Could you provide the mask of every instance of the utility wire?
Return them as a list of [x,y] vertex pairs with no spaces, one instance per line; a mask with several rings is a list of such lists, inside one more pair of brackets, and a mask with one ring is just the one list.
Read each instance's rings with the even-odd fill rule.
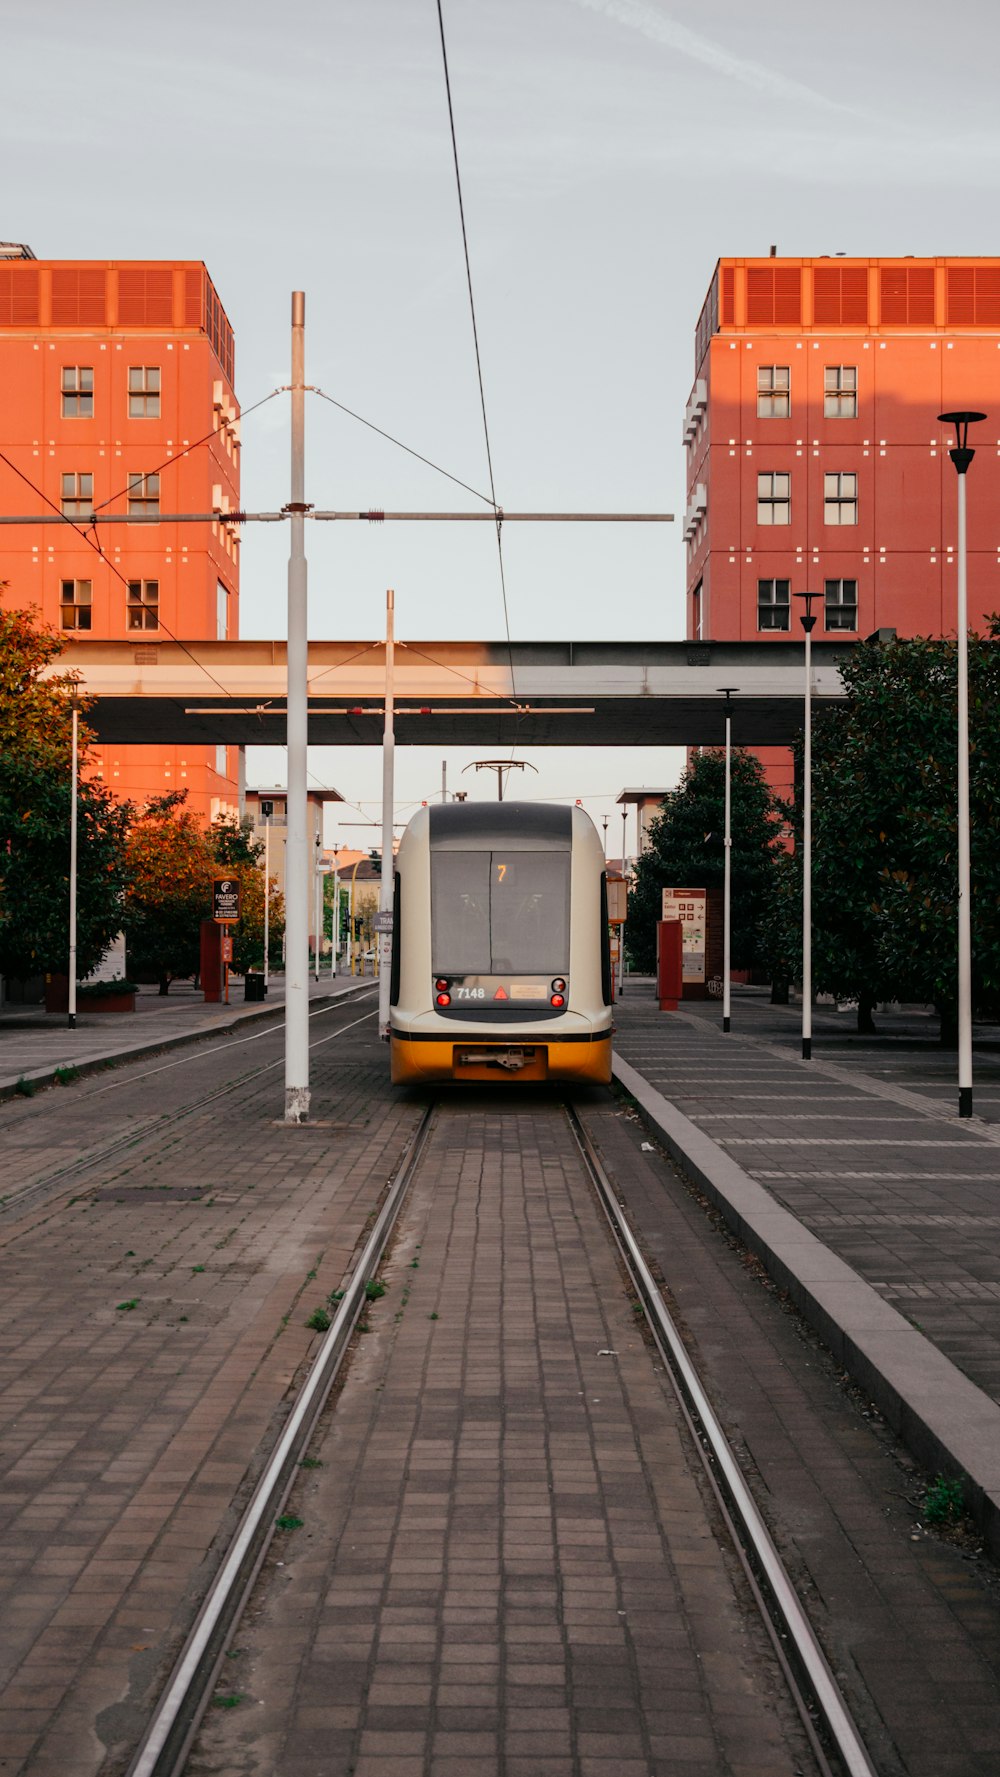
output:
[[501,588],[511,674],[512,692],[515,688],[501,531],[502,515],[497,505],[477,326],[458,152],[441,0],[437,0],[437,9],[459,209],[479,388],[492,504],[496,515],[496,532]]
[[[209,432],[164,460],[153,468],[145,472],[142,479],[147,475],[158,474],[218,435],[219,428],[213,427]],[[138,476],[133,476],[124,487],[94,508],[95,513],[101,511],[118,499],[129,493]],[[241,410],[238,418],[241,420],[284,391],[280,389],[274,389],[249,407]],[[221,514],[219,519],[224,523],[227,515]]]
[[496,510],[495,501],[470,485],[364,418],[327,394],[319,387],[313,386],[310,391],[378,434],[404,451],[438,472],[482,501]]

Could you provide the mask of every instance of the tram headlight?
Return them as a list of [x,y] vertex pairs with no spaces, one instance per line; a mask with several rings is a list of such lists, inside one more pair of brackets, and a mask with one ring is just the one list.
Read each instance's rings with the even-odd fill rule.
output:
[[551,988],[553,993],[560,993],[564,994],[566,989],[566,981],[562,978],[554,978],[551,983]]

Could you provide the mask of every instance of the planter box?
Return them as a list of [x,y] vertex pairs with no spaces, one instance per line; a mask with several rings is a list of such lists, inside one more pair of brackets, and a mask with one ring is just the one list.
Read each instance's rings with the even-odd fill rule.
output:
[[77,1013],[99,1012],[104,1013],[135,1013],[135,992],[130,993],[116,993],[98,997],[92,996],[78,996],[77,1005]]

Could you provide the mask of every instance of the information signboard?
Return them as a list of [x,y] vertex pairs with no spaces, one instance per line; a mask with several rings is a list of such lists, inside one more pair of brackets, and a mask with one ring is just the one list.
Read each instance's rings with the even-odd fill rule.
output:
[[609,924],[620,925],[626,923],[627,911],[627,883],[625,879],[608,876],[606,881],[608,914]]
[[704,984],[706,977],[706,893],[705,888],[664,888],[662,892],[662,916],[664,921],[679,920],[682,926],[682,980],[684,984]]
[[213,918],[219,923],[236,923],[240,916],[240,885],[238,879],[231,876],[214,876],[213,881]]
[[393,929],[393,909],[380,909],[375,912],[373,920],[373,929],[376,934],[391,933]]

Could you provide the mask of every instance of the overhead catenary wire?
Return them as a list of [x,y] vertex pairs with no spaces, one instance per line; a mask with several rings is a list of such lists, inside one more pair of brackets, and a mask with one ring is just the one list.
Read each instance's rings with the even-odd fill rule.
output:
[[315,384],[309,391],[324,400],[437,472],[496,510],[495,501],[472,486],[365,418],[332,397]]
[[473,337],[484,432],[491,501],[496,512],[496,537],[504,618],[510,661],[512,691],[516,691],[511,640],[502,540],[502,517],[497,504],[476,313],[457,142],[442,6],[442,0],[437,0],[437,11],[449,120]]

